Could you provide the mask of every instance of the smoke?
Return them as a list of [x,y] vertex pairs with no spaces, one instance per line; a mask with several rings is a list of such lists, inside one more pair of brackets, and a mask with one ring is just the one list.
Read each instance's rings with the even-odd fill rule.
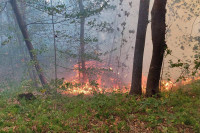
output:
[[[86,19],[85,29],[86,45],[86,50],[88,56],[92,55],[91,60],[97,60],[104,64],[106,68],[112,67],[114,73],[118,75],[126,83],[131,83],[132,69],[134,51],[139,8],[139,0],[129,0],[127,1],[110,1],[110,4],[115,8],[103,10],[100,14],[92,16]],[[198,41],[192,43],[189,39],[190,36],[199,36],[200,18],[189,12],[183,5],[179,7],[174,6],[172,1],[168,1],[167,18],[167,25],[168,30],[166,36],[167,37],[166,41],[168,46],[172,51],[172,55],[167,56],[164,60],[163,79],[167,80],[170,74],[172,79],[176,79],[181,71],[176,69],[169,68],[169,60],[177,61],[177,59],[181,59],[185,62],[192,60],[195,54],[193,49],[195,45],[199,45]],[[26,67],[29,63],[29,57],[24,42],[20,43],[20,39],[23,41],[21,33],[16,25],[15,19],[9,4],[8,4],[4,11],[0,12],[0,36],[1,44],[5,43],[5,45],[1,45],[0,54],[1,61],[0,72],[2,76],[1,80],[5,80],[9,77],[20,80],[29,79],[29,68]],[[54,2],[54,7],[61,3],[66,5],[64,9],[67,13],[59,13],[55,15],[56,42],[58,53],[58,72],[59,78],[66,77],[66,75],[73,76],[74,65],[78,64],[79,42],[80,28],[79,19],[75,18],[68,18],[70,13],[78,13],[78,6],[76,1],[63,1],[59,0]],[[51,17],[48,9],[45,4],[26,3],[26,5],[19,5],[24,6],[23,11],[29,32],[34,46],[37,51],[39,61],[40,61],[49,80],[53,79],[54,71],[53,39]],[[152,54],[151,25],[151,21],[149,23],[147,32],[143,68],[143,75],[147,77]],[[198,7],[193,7],[195,13],[198,13]],[[6,2],[0,1],[1,8]],[[154,2],[151,1],[150,11]],[[149,12],[149,22],[151,20],[151,15]],[[46,1],[47,6],[49,1]]]

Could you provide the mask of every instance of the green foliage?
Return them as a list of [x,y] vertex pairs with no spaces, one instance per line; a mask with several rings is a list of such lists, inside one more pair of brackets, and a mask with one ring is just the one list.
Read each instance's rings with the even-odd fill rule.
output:
[[3,46],[9,44],[12,38],[11,36],[7,36],[9,37],[0,44]]
[[[136,97],[126,94],[114,93],[106,95],[104,94],[94,94],[94,96],[87,96],[81,95],[69,97],[67,96],[53,96],[55,97],[40,95],[36,95],[37,99],[32,101],[21,100],[20,103],[16,100],[18,94],[24,91],[23,89],[12,88],[0,92],[0,132],[7,132],[11,131],[16,132],[135,132],[131,127],[135,127],[137,131],[144,132],[148,129],[153,132],[180,132],[187,129],[191,132],[200,132],[200,116],[199,112],[200,106],[200,82],[196,82],[196,83],[189,85],[182,89],[172,93],[173,92],[161,93],[162,97],[160,99],[154,98]],[[186,90],[186,88],[193,88],[190,90]],[[22,84],[26,85],[27,83]]]
[[[181,72],[180,76],[178,80],[179,80],[187,75],[188,77],[197,76],[200,65],[199,54],[200,56],[199,49],[200,40],[199,37],[199,32],[195,30],[195,23],[197,23],[197,19],[199,15],[200,10],[198,2],[198,0],[187,1],[183,0],[172,0],[174,1],[169,1],[168,6],[168,19],[172,22],[177,24],[175,29],[180,32],[180,35],[176,35],[172,32],[176,30],[171,29],[171,25],[168,25],[167,37],[168,36],[169,38],[165,41],[169,42],[173,37],[173,42],[183,50],[182,56],[181,58],[179,53],[179,55],[175,54],[177,51],[173,51],[173,55],[172,52],[167,50],[166,54],[171,56],[173,60],[174,58],[181,59],[181,62],[180,60],[176,63],[172,63],[172,61],[170,61],[170,67],[173,68],[179,68],[176,70],[180,70]],[[186,25],[183,26],[179,24],[181,22],[185,23],[190,23],[192,24],[188,26]],[[193,51],[187,53],[188,49],[193,50]],[[181,9],[181,12],[177,11]],[[170,45],[170,41],[169,46],[173,45]]]

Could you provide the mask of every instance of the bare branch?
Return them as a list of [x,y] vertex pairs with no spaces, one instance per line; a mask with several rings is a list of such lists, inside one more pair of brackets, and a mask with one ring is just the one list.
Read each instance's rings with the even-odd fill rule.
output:
[[5,10],[6,6],[7,6],[7,2],[6,1],[4,6],[0,11],[0,13]]

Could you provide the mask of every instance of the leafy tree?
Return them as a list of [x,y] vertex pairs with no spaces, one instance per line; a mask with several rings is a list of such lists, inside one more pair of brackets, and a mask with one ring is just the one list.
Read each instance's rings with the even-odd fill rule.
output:
[[[198,75],[199,67],[198,69],[199,55],[199,31],[198,22],[200,10],[199,6],[199,2],[198,0],[188,1],[182,0],[184,1],[169,1],[168,6],[169,9],[168,16],[169,25],[169,29],[167,31],[167,42],[170,44],[175,43],[177,48],[172,47],[172,45],[168,46],[171,52],[167,52],[168,55],[166,59],[169,63],[168,72],[167,70],[165,78],[171,81],[171,77],[176,78],[175,82],[181,82],[179,81],[184,80],[188,77],[193,78],[196,76],[200,76]],[[184,22],[184,25],[179,24]]]

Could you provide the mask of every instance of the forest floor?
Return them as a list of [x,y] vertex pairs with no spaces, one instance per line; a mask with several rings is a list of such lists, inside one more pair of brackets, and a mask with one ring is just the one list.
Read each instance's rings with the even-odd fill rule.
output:
[[169,132],[173,133],[177,132],[194,133],[192,132],[200,133],[200,82],[198,82],[185,86],[176,91],[162,93],[162,98],[150,98],[129,96],[128,94],[123,94],[115,93],[107,95],[101,94],[96,94],[93,96],[87,96],[81,95],[68,97],[59,95],[53,96],[48,96],[38,95],[36,100],[27,101],[24,99],[20,101],[17,100],[17,95],[24,90],[15,88],[14,87],[0,92],[0,132],[18,132],[22,133],[41,132],[62,132],[71,133],[75,132],[86,133],[106,132],[111,133],[122,133],[161,132]]

